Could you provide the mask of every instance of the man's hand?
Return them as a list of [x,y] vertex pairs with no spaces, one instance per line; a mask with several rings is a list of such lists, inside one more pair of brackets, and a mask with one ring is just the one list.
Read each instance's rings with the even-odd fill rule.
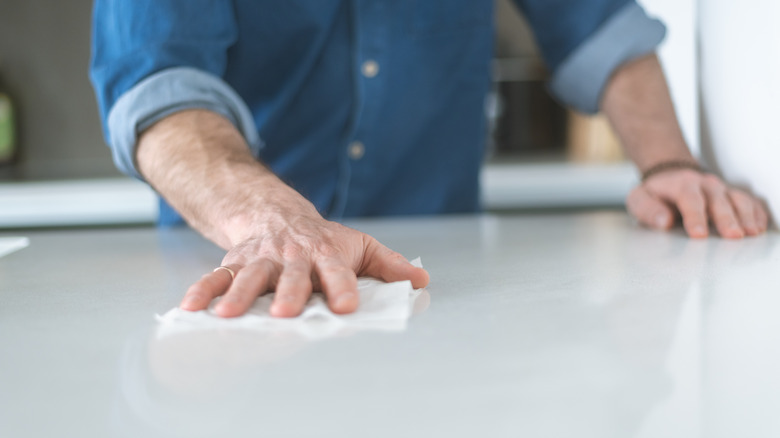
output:
[[631,191],[627,199],[627,206],[630,213],[642,224],[655,229],[666,230],[672,227],[679,216],[688,235],[695,238],[706,238],[709,233],[709,222],[711,221],[720,235],[726,238],[739,238],[758,235],[766,231],[768,224],[768,215],[763,204],[759,200],[740,190],[729,187],[714,175],[701,173],[690,169],[668,170],[652,176]]
[[[721,237],[738,238],[760,234],[767,229],[768,215],[762,203],[746,193],[728,186],[717,177],[689,169],[670,169],[651,175],[628,195],[627,204],[629,212],[643,224],[652,228],[665,230],[671,228],[677,215],[681,216],[684,227],[689,236],[699,238],[708,236],[709,222],[713,223]],[[617,70],[607,85],[602,99],[602,108],[612,123],[628,155],[643,173],[665,163],[696,163],[687,146],[676,118],[675,111],[660,63],[655,55],[649,55],[628,63]]]
[[300,313],[313,290],[322,290],[326,295],[330,308],[337,313],[353,312],[358,306],[356,275],[372,276],[387,281],[410,280],[415,288],[427,286],[429,276],[425,270],[413,266],[400,255],[388,249],[369,236],[322,218],[313,205],[297,192],[284,183],[252,156],[242,136],[229,121],[214,113],[203,110],[188,110],[168,116],[142,133],[136,154],[139,169],[148,182],[176,208],[192,227],[228,251],[222,264],[235,273],[235,280],[225,268],[209,273],[189,288],[181,305],[186,310],[204,310],[213,298],[224,295],[215,310],[220,316],[229,317],[244,314],[258,295],[274,288],[276,294],[271,310],[273,316],[291,317]]
[[280,216],[266,220],[260,231],[234,246],[224,258],[222,264],[235,272],[235,280],[226,270],[219,270],[205,275],[187,291],[181,305],[182,309],[193,311],[205,309],[214,297],[224,295],[214,310],[221,317],[232,317],[244,314],[258,296],[272,289],[276,292],[270,311],[274,317],[291,317],[299,315],[313,290],[325,292],[330,309],[336,313],[354,312],[358,306],[357,282],[356,275],[375,277],[389,282],[410,279],[414,288],[425,287],[429,281],[426,270],[412,266],[404,257],[382,245],[372,237],[341,225],[315,216]]

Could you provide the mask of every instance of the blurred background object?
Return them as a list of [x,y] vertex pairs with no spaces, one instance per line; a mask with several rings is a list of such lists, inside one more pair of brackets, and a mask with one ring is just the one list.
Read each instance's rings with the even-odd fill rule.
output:
[[0,166],[10,165],[16,157],[16,132],[13,99],[10,97],[2,81],[2,77],[0,77]]
[[0,5],[0,73],[9,94],[13,97],[18,119],[18,140],[19,156],[15,165],[0,172],[0,181],[30,181],[114,177],[121,175],[114,167],[109,151],[103,142],[96,104],[87,73],[90,54],[90,34],[91,0],[77,0],[66,2],[46,0],[1,0]]
[[511,0],[497,0],[496,5],[496,46],[494,66],[495,98],[496,106],[494,128],[491,139],[490,158],[496,161],[523,161],[527,160],[566,161],[585,163],[608,163],[622,161],[624,157],[621,151],[621,146],[605,118],[599,115],[587,116],[565,108],[552,98],[545,86],[550,74],[546,69],[528,25]]

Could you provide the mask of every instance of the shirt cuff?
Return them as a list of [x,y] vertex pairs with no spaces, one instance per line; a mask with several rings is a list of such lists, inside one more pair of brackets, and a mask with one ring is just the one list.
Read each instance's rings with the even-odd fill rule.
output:
[[648,17],[640,6],[632,2],[617,12],[571,54],[563,62],[555,72],[550,83],[550,88],[553,94],[564,103],[586,113],[596,114],[599,110],[602,93],[614,71],[623,64],[654,51],[660,42],[664,39],[666,28],[659,20]]
[[217,113],[228,119],[242,133],[254,156],[258,156],[262,145],[253,117],[247,106],[236,92],[226,83],[218,77],[190,67],[178,67],[161,71],[141,81],[120,97],[110,111],[107,122],[108,131],[114,161],[119,170],[138,179],[144,180],[136,168],[135,153],[138,134],[158,121],[176,112],[188,109],[206,109]]

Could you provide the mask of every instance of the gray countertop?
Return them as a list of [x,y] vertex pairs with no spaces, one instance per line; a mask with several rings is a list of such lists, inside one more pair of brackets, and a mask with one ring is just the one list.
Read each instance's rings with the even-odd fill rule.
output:
[[779,239],[776,233],[740,241],[686,239],[681,232],[657,233],[636,227],[623,213],[607,212],[567,215],[487,216],[355,221],[350,223],[411,258],[420,255],[432,278],[423,302],[402,332],[358,331],[315,341],[266,333],[216,330],[159,338],[155,316],[176,306],[188,284],[219,264],[223,252],[191,231],[142,228],[32,232],[29,247],[0,259],[0,437],[209,437],[213,436],[434,437],[780,437],[780,346]]

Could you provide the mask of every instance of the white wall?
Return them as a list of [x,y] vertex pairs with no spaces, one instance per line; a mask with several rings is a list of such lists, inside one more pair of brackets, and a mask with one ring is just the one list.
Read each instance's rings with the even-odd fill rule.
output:
[[702,93],[702,152],[706,160],[722,173],[727,180],[749,189],[766,200],[775,218],[780,218],[780,129],[778,105],[780,101],[780,27],[777,22],[780,17],[780,2],[773,0],[747,0],[739,2],[731,0],[701,0],[699,9],[701,89]]

